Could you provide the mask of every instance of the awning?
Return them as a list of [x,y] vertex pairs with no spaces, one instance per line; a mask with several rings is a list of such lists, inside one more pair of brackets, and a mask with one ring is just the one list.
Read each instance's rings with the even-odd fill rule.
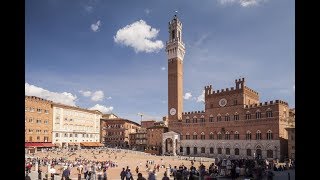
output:
[[81,141],[80,146],[91,147],[92,147],[105,146],[99,142],[82,142]]
[[31,142],[26,142],[25,145],[26,148],[31,147],[54,147],[55,145],[51,143],[45,143]]

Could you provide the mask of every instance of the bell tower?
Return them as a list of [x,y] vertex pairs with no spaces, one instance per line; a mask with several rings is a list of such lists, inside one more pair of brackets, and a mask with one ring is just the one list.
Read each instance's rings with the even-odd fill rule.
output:
[[183,61],[185,53],[185,46],[182,40],[182,22],[178,19],[177,15],[174,15],[173,19],[169,22],[168,26],[169,36],[169,41],[166,42],[166,50],[168,61],[168,117],[169,123],[182,118],[183,106]]

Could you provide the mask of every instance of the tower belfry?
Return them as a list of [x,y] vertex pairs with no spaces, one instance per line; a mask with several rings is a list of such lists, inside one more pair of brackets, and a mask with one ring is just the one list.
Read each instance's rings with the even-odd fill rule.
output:
[[166,43],[166,50],[168,61],[168,115],[169,123],[182,118],[183,106],[183,61],[185,53],[185,46],[182,40],[182,23],[178,18],[176,14],[168,24],[169,39]]

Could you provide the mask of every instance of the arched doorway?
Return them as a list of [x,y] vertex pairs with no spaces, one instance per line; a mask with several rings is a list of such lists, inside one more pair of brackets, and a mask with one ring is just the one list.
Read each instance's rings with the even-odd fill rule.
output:
[[173,147],[173,140],[171,138],[167,138],[165,141],[165,153],[173,154],[172,153],[174,152]]
[[260,146],[258,145],[256,148],[256,158],[261,159],[262,157],[262,151]]
[[186,147],[186,151],[187,155],[190,155],[190,147]]

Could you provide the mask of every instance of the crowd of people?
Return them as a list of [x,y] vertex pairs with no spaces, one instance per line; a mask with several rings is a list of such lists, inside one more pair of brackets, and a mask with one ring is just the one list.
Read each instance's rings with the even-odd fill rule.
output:
[[108,173],[112,168],[119,169],[119,179],[124,180],[131,180],[135,179],[140,180],[154,180],[158,179],[167,180],[171,177],[175,180],[190,180],[194,179],[211,180],[217,179],[220,177],[231,177],[231,179],[236,179],[240,177],[260,179],[266,177],[271,180],[273,176],[273,171],[281,171],[295,167],[295,161],[290,161],[282,164],[275,161],[270,161],[258,159],[216,159],[211,162],[207,162],[191,160],[181,160],[175,161],[175,165],[171,165],[172,161],[168,162],[164,160],[164,156],[157,160],[151,158],[144,161],[141,159],[135,162],[134,170],[132,171],[129,165],[126,164],[127,158],[131,158],[132,154],[127,155],[125,151],[103,148],[97,148],[95,149],[84,149],[80,150],[60,149],[49,149],[41,153],[41,156],[33,158],[27,158],[25,162],[26,174],[29,174],[33,168],[37,165],[38,179],[42,179],[42,172],[48,168],[46,172],[52,176],[57,175],[61,176],[65,180],[70,179],[72,175],[77,175],[87,180],[104,180],[108,179]]

